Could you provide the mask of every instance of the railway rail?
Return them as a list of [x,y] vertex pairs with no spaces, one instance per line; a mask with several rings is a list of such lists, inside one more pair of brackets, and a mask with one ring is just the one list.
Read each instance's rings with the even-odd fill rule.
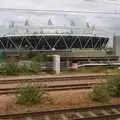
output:
[[110,105],[98,106],[82,108],[73,108],[57,109],[44,111],[32,112],[19,113],[11,114],[0,114],[0,119],[15,120],[118,120],[116,119],[120,118],[120,104],[116,105]]
[[24,86],[25,83],[31,83],[37,87],[40,88],[42,87],[45,91],[54,91],[71,90],[77,90],[90,89],[97,84],[101,84],[101,83],[106,80],[105,79],[106,77],[110,77],[109,76],[101,75],[90,75],[86,76],[70,76],[62,77],[64,76],[56,77],[47,77],[49,78],[43,77],[45,78],[37,77],[32,77],[31,80],[29,76],[29,78],[21,78],[21,80],[19,76],[17,80],[17,77],[12,79],[13,78],[10,78],[0,79],[0,94],[10,94],[17,93],[19,88]]
[[[0,114],[0,119],[15,120],[110,120],[120,118],[120,104],[118,105],[111,105],[101,106],[82,108],[77,108],[59,109],[59,110],[57,109],[45,111],[31,112],[22,113],[10,114]],[[56,77],[44,78],[36,77],[34,80],[32,76],[31,80],[30,78],[24,79],[23,77],[21,81],[20,77],[18,80],[17,77],[13,79],[12,78],[3,80],[4,79],[0,79],[0,94],[10,94],[17,93],[19,88],[19,87],[14,86],[10,86],[17,83],[20,81],[24,82],[22,83],[29,82],[36,82],[43,83],[45,82],[49,84],[47,85],[49,86],[43,86],[43,88],[47,91],[56,91],[67,90],[86,89],[91,90],[92,87],[97,84],[101,84],[101,82],[100,81],[110,76],[102,75],[95,75],[91,76],[75,76],[69,77],[71,76],[63,77]],[[60,82],[62,83],[66,81],[70,83],[68,84],[55,84],[56,81],[60,83]],[[79,81],[75,83],[74,84],[69,81]],[[41,88],[40,84],[37,84],[36,87]],[[92,79],[91,83],[90,80],[90,79]],[[48,83],[50,83],[51,81],[51,84]],[[82,81],[84,82],[81,82]],[[2,86],[4,87],[1,87]]]
[[[59,91],[72,90],[86,90],[84,89],[88,90],[92,89],[96,84],[98,85],[101,83],[86,83],[82,84],[76,84],[62,85],[57,85],[45,86],[43,87],[42,85],[42,87],[38,85],[38,86],[35,87],[40,88],[44,88],[42,89],[48,92],[53,91],[51,92],[55,91]],[[18,92],[20,88],[21,87],[10,87],[12,88],[7,87],[9,88],[4,88],[0,89],[0,94],[14,94],[18,93]]]
[[41,82],[45,82],[56,81],[61,81],[70,80],[68,81],[73,80],[87,80],[94,79],[95,80],[100,79],[104,79],[112,76],[114,75],[108,75],[102,74],[104,75],[98,74],[96,75],[81,75],[83,76],[79,75],[75,75],[71,76],[73,75],[65,76],[52,76],[44,77],[36,76],[22,77],[14,77],[4,78],[0,78],[0,84],[8,84],[12,83],[25,82],[39,82],[37,81]]

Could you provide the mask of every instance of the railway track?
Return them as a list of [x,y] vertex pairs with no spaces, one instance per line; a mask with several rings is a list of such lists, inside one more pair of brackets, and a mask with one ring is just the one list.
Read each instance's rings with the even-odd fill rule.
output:
[[[8,115],[3,114],[1,115],[0,113],[0,119],[17,120],[110,120],[120,118],[120,105],[108,105],[106,106],[100,106],[84,108],[63,109],[59,110],[53,110],[37,112],[22,113],[12,114],[6,114]],[[101,79],[105,79],[106,77],[105,75],[101,76],[97,76],[93,75],[95,76],[81,76],[69,77],[64,77],[52,78],[54,77],[48,78],[39,78],[39,77],[34,79],[32,78],[24,79],[22,78],[22,83],[29,82],[27,83],[32,82],[42,83],[44,82],[48,83],[46,87],[46,85],[42,86],[46,91],[55,91],[68,90],[89,89],[89,90],[94,87],[93,86],[97,84],[102,84],[99,82]],[[17,84],[19,80],[20,82],[21,80],[21,79],[8,79],[4,80],[0,79],[0,86],[2,86],[4,87],[0,87],[0,94],[14,94],[18,92],[19,87],[13,86],[10,85]],[[40,84],[37,84],[36,87],[41,88]],[[94,80],[91,82],[87,82],[91,79]],[[76,82],[74,84],[69,81],[71,81]],[[65,84],[62,83],[66,81],[68,82]],[[56,80],[59,83],[55,84]],[[79,83],[78,81],[84,81]],[[57,84],[60,83],[61,81],[61,84]],[[109,77],[108,75],[107,77]],[[51,81],[51,85],[50,83]],[[68,83],[69,82],[69,85]],[[6,86],[3,86],[4,85]]]
[[70,80],[68,81],[73,80],[90,80],[90,79],[94,80],[92,79],[96,80],[101,79],[105,79],[112,76],[113,75],[101,75],[97,74],[99,75],[87,75],[79,76],[81,75],[74,76],[76,75],[72,76],[71,75],[67,76],[55,76],[51,77],[53,76],[49,77],[42,77],[38,76],[24,77],[16,77],[4,78],[0,78],[0,84],[6,84],[15,83],[22,82],[20,83],[24,82],[22,83],[27,82],[39,82],[37,81],[42,82],[48,82],[61,81],[65,81]]
[[[85,84],[76,84],[62,85],[56,85],[46,86],[42,86],[42,87],[38,85],[38,86],[35,87],[40,88],[44,88],[42,89],[48,92],[58,91],[73,90],[86,90],[84,89],[89,90],[91,89],[97,84],[97,85],[102,83],[83,83]],[[14,88],[10,87],[12,88],[4,88],[0,89],[0,94],[14,94],[18,93],[18,92],[20,88],[21,87],[12,87]]]
[[8,114],[2,114],[0,115],[0,119],[15,120],[118,120],[119,117],[120,119],[120,105],[107,105],[103,106],[99,106],[83,108],[75,108],[59,109],[59,110],[57,109],[45,111],[37,112],[28,112],[24,113]]
[[103,75],[91,75],[87,76],[70,76],[62,77],[64,76],[56,77],[47,77],[49,78],[43,77],[45,78],[37,77],[31,77],[31,80],[29,76],[29,78],[25,78],[21,77],[23,78],[18,77],[17,79],[17,77],[12,79],[13,78],[10,78],[0,79],[0,94],[12,94],[17,93],[19,88],[23,86],[24,86],[25,83],[31,83],[35,85],[36,87],[41,88],[41,87],[46,91],[54,91],[71,90],[76,90],[80,89],[81,90],[86,89],[90,89],[97,84],[101,84],[101,83],[106,80],[105,79],[106,77],[110,77],[109,76]]

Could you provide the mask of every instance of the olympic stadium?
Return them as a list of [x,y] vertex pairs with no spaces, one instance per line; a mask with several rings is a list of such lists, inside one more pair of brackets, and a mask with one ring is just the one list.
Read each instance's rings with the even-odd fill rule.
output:
[[[107,56],[105,50],[108,44],[110,38],[106,35],[105,37],[106,32],[102,31],[98,32],[100,30],[93,26],[90,28],[88,24],[87,27],[81,28],[78,26],[70,25],[72,26],[63,26],[53,25],[51,21],[49,20],[48,19],[48,24],[43,26],[35,27],[32,28],[29,24],[28,21],[25,21],[24,27],[17,27],[17,30],[13,23],[12,23],[8,26],[10,27],[5,30],[0,30],[1,31],[0,36],[0,49],[4,52],[6,56],[16,56],[27,55],[32,52],[44,52],[48,54],[58,54],[61,56],[61,60],[64,61],[69,61],[67,60],[74,61],[94,61],[113,61],[118,60],[118,57],[113,55],[111,56]],[[96,51],[91,51],[91,50],[95,50]],[[83,51],[86,50],[88,51]]]
[[[58,27],[52,26],[54,27],[49,26],[48,27],[38,28],[36,31],[31,28],[32,29],[25,28],[27,29],[20,30],[21,32],[13,32],[14,31],[7,33],[9,34],[4,34],[0,36],[0,49],[5,50],[19,50],[23,49],[32,50],[39,50],[37,51],[44,50],[66,50],[76,48],[76,49],[89,48],[101,49],[105,48],[109,40],[109,38],[108,37],[100,36],[91,33],[84,33],[83,35],[79,29],[80,28],[72,27],[66,27],[68,28],[62,27]],[[77,33],[76,31],[77,28]]]
[[56,50],[60,50],[76,48],[81,48],[79,49],[86,48],[105,48],[106,45],[109,39],[108,38],[92,36],[83,36],[67,35],[58,35],[54,34],[56,35],[44,35],[22,36],[14,36],[0,37],[0,49],[22,49],[39,50],[52,50],[54,48]]

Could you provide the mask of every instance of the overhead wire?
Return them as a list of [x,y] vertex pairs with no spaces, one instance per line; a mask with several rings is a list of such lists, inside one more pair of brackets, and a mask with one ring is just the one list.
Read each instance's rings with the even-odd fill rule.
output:
[[68,13],[81,14],[81,13],[86,14],[120,14],[120,11],[107,11],[109,12],[101,11],[88,11],[74,10],[51,10],[43,9],[45,10],[31,9],[20,9],[6,8],[0,8],[0,12],[12,12],[17,13],[15,12],[24,13],[43,13],[41,14],[45,13],[43,14],[48,13],[49,14],[50,13],[57,14],[61,14],[62,13],[63,14]]

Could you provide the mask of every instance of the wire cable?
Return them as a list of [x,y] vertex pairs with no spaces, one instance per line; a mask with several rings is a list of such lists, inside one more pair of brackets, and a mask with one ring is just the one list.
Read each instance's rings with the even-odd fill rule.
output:
[[0,12],[14,12],[29,13],[52,13],[59,14],[63,13],[62,14],[69,13],[73,14],[71,13],[78,14],[82,14],[80,13],[85,14],[120,14],[120,11],[112,11],[108,12],[102,11],[81,11],[75,10],[77,11],[69,10],[44,10],[30,9],[20,9],[6,8],[0,8]]

